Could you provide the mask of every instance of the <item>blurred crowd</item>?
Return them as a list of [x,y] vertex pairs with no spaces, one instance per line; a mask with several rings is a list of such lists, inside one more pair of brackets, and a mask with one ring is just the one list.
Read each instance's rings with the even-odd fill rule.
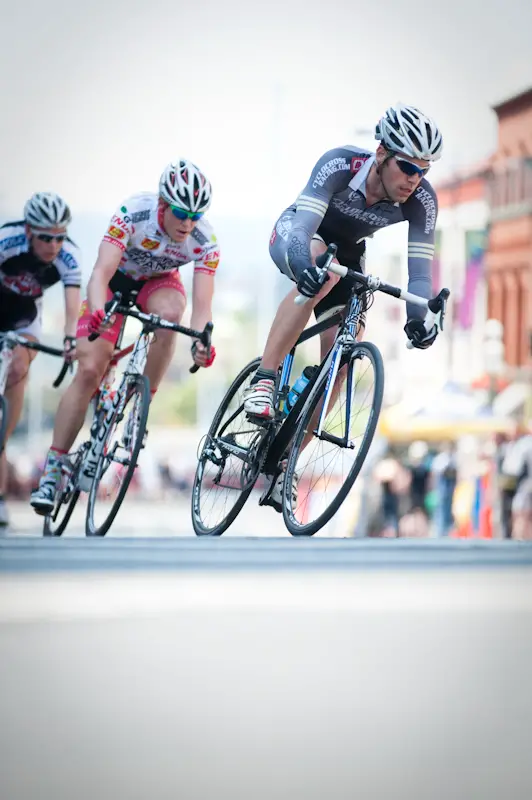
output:
[[415,441],[407,447],[390,447],[373,468],[370,479],[374,487],[372,508],[367,517],[367,535],[386,537],[406,536],[410,537],[445,536],[450,534],[454,525],[453,504],[458,477],[458,462],[454,444],[446,444],[439,450],[430,449],[424,441]]
[[512,435],[497,434],[493,439],[477,442],[445,442],[436,446],[417,440],[408,445],[390,446],[366,475],[363,503],[367,505],[364,535],[376,537],[437,537],[482,535],[523,540],[532,538],[532,436],[528,427],[519,424]]

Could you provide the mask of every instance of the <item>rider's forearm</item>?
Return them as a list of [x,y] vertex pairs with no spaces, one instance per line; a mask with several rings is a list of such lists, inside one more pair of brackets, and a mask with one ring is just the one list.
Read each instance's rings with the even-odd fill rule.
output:
[[190,328],[197,330],[203,330],[207,322],[212,321],[212,304],[210,303],[204,303],[194,304],[191,314]]
[[210,275],[205,275],[201,273],[194,274],[193,291],[193,299],[190,326],[194,329],[202,331],[208,321],[212,321],[212,302],[214,290],[214,277]]
[[107,300],[107,292],[108,286],[120,263],[122,256],[122,250],[113,244],[103,241],[100,246],[97,260],[95,265],[87,287],[87,297],[89,309],[92,312],[103,308]]
[[81,302],[81,292],[79,287],[67,286],[69,287],[65,287],[65,326],[64,330],[65,336],[75,337],[76,334],[77,324]]
[[92,312],[103,308],[107,299],[107,291],[108,281],[104,273],[99,270],[95,269],[92,274],[87,287],[87,297],[89,309]]

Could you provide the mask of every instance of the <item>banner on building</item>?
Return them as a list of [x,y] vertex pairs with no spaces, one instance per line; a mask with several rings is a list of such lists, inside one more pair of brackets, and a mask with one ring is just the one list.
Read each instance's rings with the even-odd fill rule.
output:
[[487,246],[487,232],[485,229],[465,231],[465,273],[462,286],[462,291],[459,306],[458,321],[462,329],[470,329],[473,325],[479,287],[483,279],[484,269],[484,259]]

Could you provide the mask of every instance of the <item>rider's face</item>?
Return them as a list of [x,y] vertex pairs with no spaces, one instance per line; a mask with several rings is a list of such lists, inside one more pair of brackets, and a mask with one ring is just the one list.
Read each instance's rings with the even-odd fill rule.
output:
[[62,227],[55,227],[48,229],[37,229],[26,226],[27,235],[29,239],[32,252],[42,261],[46,263],[52,263],[58,255],[63,245],[66,235],[66,228]]
[[175,217],[170,207],[169,206],[165,209],[163,218],[164,228],[169,237],[176,242],[183,242],[190,234],[197,224],[197,222],[190,219],[186,219],[182,220]]
[[379,164],[385,162],[381,169],[381,177],[387,193],[390,198],[395,202],[404,203],[413,193],[418,187],[423,177],[423,172],[416,172],[412,175],[406,174],[404,169],[411,171],[410,165],[414,165],[421,170],[427,171],[430,166],[430,162],[420,159],[413,158],[401,153],[395,153],[391,158],[387,157],[391,154],[381,146],[378,147]]

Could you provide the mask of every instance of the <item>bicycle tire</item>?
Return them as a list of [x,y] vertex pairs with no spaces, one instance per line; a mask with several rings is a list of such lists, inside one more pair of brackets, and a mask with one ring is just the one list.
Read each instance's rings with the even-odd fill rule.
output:
[[240,388],[251,374],[255,372],[260,363],[259,357],[245,366],[237,376],[227,391],[215,414],[199,456],[193,485],[191,503],[191,512],[193,528],[197,536],[221,536],[234,521],[242,509],[252,490],[260,471],[259,463],[257,465],[255,479],[249,481],[227,515],[217,524],[212,527],[205,525],[201,517],[201,494],[202,482],[205,472],[205,463],[202,458],[215,435],[232,400]]
[[330,504],[317,519],[305,524],[300,524],[292,513],[291,496],[291,489],[301,445],[315,409],[324,392],[327,379],[327,375],[315,386],[309,397],[309,403],[305,412],[299,419],[290,450],[283,486],[283,517],[288,530],[292,536],[311,536],[318,532],[335,515],[350,491],[363,465],[375,433],[381,409],[384,390],[384,367],[381,352],[372,342],[361,342],[355,344],[348,360],[348,368],[351,369],[357,353],[364,353],[371,360],[375,376],[375,387],[371,411],[361,444],[351,468],[340,489]]
[[[129,380],[126,390],[126,402],[124,406],[124,412],[131,399],[138,393],[141,399],[138,415],[137,437],[132,450],[130,460],[122,484],[107,516],[102,524],[98,526],[94,521],[94,510],[98,500],[97,493],[106,456],[104,446],[97,463],[94,478],[92,482],[88,498],[86,520],[86,536],[93,537],[104,537],[114,521],[122,503],[134,473],[145,433],[149,410],[150,400],[150,385],[147,376],[137,375]],[[113,431],[113,421],[108,430]],[[117,408],[113,419],[116,419],[118,412]]]
[[[54,514],[50,514],[45,516],[43,524],[43,536],[48,537],[60,537],[64,532],[69,522],[80,495],[80,489],[75,488],[72,492],[65,504],[60,496],[59,500],[59,504]],[[77,484],[77,478],[82,459],[82,452],[80,451],[73,466],[71,482],[75,485]],[[59,522],[56,524],[60,509],[64,505],[65,507],[64,512]]]
[[3,395],[0,395],[0,454],[3,452],[5,443],[5,436],[7,427],[8,415],[9,407],[7,398]]

